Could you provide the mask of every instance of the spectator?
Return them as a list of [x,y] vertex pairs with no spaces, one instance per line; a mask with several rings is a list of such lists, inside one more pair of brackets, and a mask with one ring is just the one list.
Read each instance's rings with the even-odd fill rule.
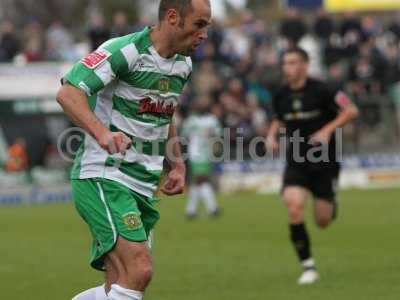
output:
[[348,34],[352,32],[354,32],[359,35],[361,36],[362,32],[362,29],[360,20],[357,15],[353,12],[349,11],[344,14],[344,18],[341,25],[340,29],[340,33],[343,38]]
[[346,71],[347,71],[343,63],[337,62],[332,64],[331,64],[328,69],[327,79],[329,83],[332,88],[332,90],[336,90],[343,89],[345,86],[347,74]]
[[106,25],[103,17],[99,15],[95,15],[91,17],[91,22],[88,34],[89,39],[90,43],[90,47],[92,51],[96,50],[98,47],[110,38],[110,32]]
[[26,142],[24,138],[20,137],[18,137],[13,144],[9,147],[8,152],[8,159],[6,162],[5,167],[6,171],[11,172],[21,172],[27,170],[28,166],[28,157],[26,147]]
[[15,32],[14,24],[10,21],[4,21],[0,26],[0,62],[8,62],[12,61],[19,51],[19,43],[16,35]]
[[55,61],[64,60],[74,60],[73,50],[72,52],[73,44],[73,39],[70,32],[64,27],[60,21],[54,21],[47,30],[46,35],[46,43],[47,47],[46,52],[46,56],[48,60],[57,60]]
[[333,20],[331,16],[323,9],[320,9],[318,13],[317,17],[314,24],[314,32],[317,37],[322,41],[326,43],[335,31],[336,30],[334,21]]
[[253,135],[262,136],[266,136],[267,134],[267,116],[265,110],[260,107],[259,101],[256,95],[252,93],[248,93],[246,97],[246,103],[249,113],[249,119],[250,119],[253,131]]
[[200,95],[206,95],[210,94],[213,90],[215,85],[215,83],[218,79],[217,73],[215,69],[214,64],[210,61],[206,61],[201,64],[201,65],[196,75],[196,80],[192,83],[194,84],[195,92]]
[[386,56],[387,62],[385,70],[385,81],[388,86],[392,86],[392,85],[400,83],[400,55],[399,46],[396,44],[391,44],[387,47],[386,52]]
[[141,16],[138,22],[132,26],[132,32],[142,31],[146,26],[150,26],[152,25],[152,21],[150,17],[145,15],[146,16]]
[[349,77],[351,90],[353,94],[354,94],[360,98],[362,98],[368,93],[378,94],[381,90],[380,79],[378,75],[378,70],[373,63],[371,56],[363,56],[359,57],[351,67]]
[[240,103],[244,101],[245,99],[245,92],[243,82],[240,78],[232,78],[228,83],[227,92],[233,97],[235,102],[238,103]]
[[362,30],[362,36],[365,40],[366,39],[373,37],[376,37],[381,34],[381,26],[376,22],[375,18],[374,18],[370,16],[366,16],[364,17],[363,17],[361,22]]
[[113,20],[113,26],[111,30],[111,37],[118,37],[127,35],[133,32],[132,27],[128,25],[128,20],[127,15],[123,12],[118,12],[114,15]]
[[247,78],[247,88],[249,93],[257,99],[257,104],[259,104],[263,107],[267,107],[267,105],[270,101],[272,98],[272,96],[270,92],[266,87],[261,81],[261,77],[259,73],[256,71],[252,71]]
[[390,24],[388,28],[389,31],[394,34],[397,40],[399,41],[400,39],[400,12],[398,12],[396,16]]
[[24,55],[28,63],[29,62],[34,62],[42,60],[44,55],[44,45],[45,45],[42,25],[36,20],[31,20],[24,29],[23,35],[24,47]]
[[292,8],[287,10],[286,16],[282,22],[280,29],[280,35],[286,38],[289,44],[289,47],[292,47],[298,44],[300,40],[307,32],[307,28],[305,23],[296,9]]
[[246,33],[242,26],[235,25],[225,30],[225,34],[222,46],[222,50],[223,54],[227,59],[227,61],[232,62],[236,61],[241,58],[248,54],[251,46],[250,37]]

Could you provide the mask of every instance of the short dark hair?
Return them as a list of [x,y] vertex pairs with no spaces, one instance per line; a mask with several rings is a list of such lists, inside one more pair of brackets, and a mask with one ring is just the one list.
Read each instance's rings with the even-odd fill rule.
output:
[[302,48],[298,47],[294,47],[289,49],[284,52],[283,56],[285,56],[289,54],[297,54],[301,57],[303,61],[308,62],[310,61],[310,58],[308,53],[307,52],[307,51]]
[[190,7],[191,9],[192,0],[161,0],[159,7],[159,21],[161,21],[165,18],[166,14],[169,9],[175,9],[183,16],[185,16]]

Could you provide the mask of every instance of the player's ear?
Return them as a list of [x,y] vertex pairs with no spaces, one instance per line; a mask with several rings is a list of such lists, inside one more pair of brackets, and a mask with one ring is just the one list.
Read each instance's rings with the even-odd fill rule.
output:
[[179,19],[180,17],[176,9],[169,9],[166,14],[166,17],[169,24],[173,26],[177,25],[179,23]]

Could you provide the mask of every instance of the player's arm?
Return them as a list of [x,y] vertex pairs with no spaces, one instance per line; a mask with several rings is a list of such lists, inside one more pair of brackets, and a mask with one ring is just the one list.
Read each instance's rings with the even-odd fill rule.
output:
[[334,101],[331,104],[331,108],[337,110],[337,117],[311,136],[311,141],[315,143],[327,143],[330,139],[335,130],[342,127],[356,119],[359,115],[358,109],[347,94],[339,90],[334,97]]
[[186,169],[184,161],[182,156],[181,147],[177,133],[176,125],[172,122],[170,126],[169,132],[167,152],[166,157],[168,161],[171,168],[167,176],[165,183],[161,189],[163,193],[170,196],[180,194],[183,192],[185,184]]
[[279,145],[278,140],[279,130],[286,125],[282,122],[283,115],[280,113],[279,106],[280,98],[280,94],[279,92],[273,97],[272,102],[272,104],[270,113],[272,121],[267,132],[267,136],[265,144],[267,150],[271,150],[275,152],[279,150]]
[[267,149],[269,149],[273,151],[277,151],[279,147],[278,137],[279,131],[282,127],[284,127],[283,123],[278,119],[276,118],[274,118],[270,125],[269,129],[267,133],[266,144]]
[[[64,110],[74,123],[82,128],[95,139],[103,149],[112,154],[119,152],[123,154],[131,145],[132,141],[122,132],[111,132],[96,116],[89,107],[88,97],[96,94],[116,79],[128,73],[129,67],[128,62],[118,45],[110,41],[108,44],[91,53],[73,66],[73,67],[62,79],[63,84],[57,95],[57,100]],[[132,61],[135,62],[135,57],[132,53]]]
[[81,90],[67,83],[59,89],[57,96],[57,101],[62,107],[64,111],[75,124],[83,129],[96,139],[101,147],[106,150],[109,154],[120,153],[125,154],[125,151],[131,146],[132,142],[126,135],[121,132],[113,133],[101,122],[91,110],[88,101],[87,95]]
[[267,131],[267,135],[265,143],[266,150],[270,150],[275,152],[279,150],[279,141],[278,143],[279,132],[281,128],[285,127],[285,125],[283,121],[283,116],[280,110],[278,105],[281,100],[281,97],[279,92],[275,94],[272,100],[272,104],[270,108],[270,114],[272,121],[269,125],[269,127]]

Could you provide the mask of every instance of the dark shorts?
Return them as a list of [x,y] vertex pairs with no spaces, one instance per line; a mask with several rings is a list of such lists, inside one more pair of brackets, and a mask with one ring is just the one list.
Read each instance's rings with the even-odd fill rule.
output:
[[311,192],[315,199],[321,199],[334,202],[336,196],[338,180],[340,170],[340,166],[333,166],[317,168],[311,168],[306,165],[292,166],[294,165],[287,165],[284,173],[283,180],[283,185],[282,190],[287,187],[292,186],[299,186],[303,187],[307,189]]

